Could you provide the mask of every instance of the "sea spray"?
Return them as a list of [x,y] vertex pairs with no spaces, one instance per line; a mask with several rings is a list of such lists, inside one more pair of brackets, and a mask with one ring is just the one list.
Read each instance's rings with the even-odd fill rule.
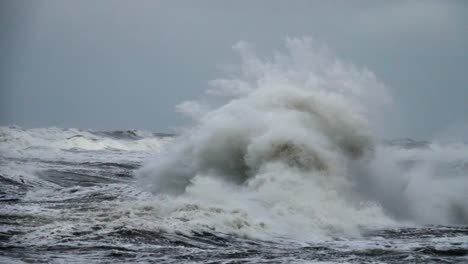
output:
[[[276,54],[271,61],[257,58],[245,42],[236,46],[244,61],[238,72],[228,79],[214,80],[207,92],[210,101],[192,101],[178,105],[178,110],[190,115],[195,125],[174,140],[159,134],[135,130],[121,131],[97,131],[78,129],[0,127],[0,248],[4,248],[0,262],[94,262],[104,258],[121,262],[162,262],[166,263],[195,262],[342,262],[466,262],[468,243],[468,145],[460,142],[419,141],[412,139],[381,141],[378,131],[392,126],[380,110],[391,101],[385,88],[370,71],[337,60],[329,51],[310,40],[289,39],[285,54]],[[137,172],[138,182],[153,193],[136,186],[133,172],[155,152],[161,153]]]
[[[178,109],[194,118],[195,124],[177,139],[167,153],[142,168],[138,173],[141,182],[153,192],[160,195],[176,195],[174,199],[182,201],[189,199],[198,206],[191,216],[183,216],[187,223],[203,221],[204,226],[224,232],[252,235],[259,234],[308,239],[338,235],[359,235],[360,227],[370,228],[390,224],[390,220],[376,203],[354,199],[353,186],[350,182],[353,164],[363,164],[372,159],[375,147],[372,130],[369,125],[369,112],[375,113],[380,105],[388,103],[391,99],[382,83],[368,70],[361,70],[334,57],[331,52],[310,39],[286,39],[286,53],[276,53],[272,61],[261,61],[245,42],[236,45],[235,49],[241,54],[242,64],[236,77],[212,81],[208,94],[227,101],[217,108],[198,101],[185,102]],[[223,212],[223,216],[199,217],[213,206]]]
[[286,39],[286,52],[277,52],[271,60],[260,59],[247,43],[239,43],[235,47],[242,57],[241,67],[229,78],[212,81],[204,100],[181,103],[177,109],[193,118],[194,125],[178,136],[165,152],[137,172],[140,184],[156,195],[155,202],[166,196],[171,201],[162,217],[178,230],[204,230],[263,238],[282,237],[305,240],[335,237],[359,236],[364,229],[384,228],[395,225],[420,224],[468,224],[468,154],[466,145],[458,147],[431,143],[426,146],[404,148],[401,144],[383,144],[377,128],[388,127],[383,110],[392,105],[392,98],[383,84],[370,71],[339,60],[330,51],[311,39]]

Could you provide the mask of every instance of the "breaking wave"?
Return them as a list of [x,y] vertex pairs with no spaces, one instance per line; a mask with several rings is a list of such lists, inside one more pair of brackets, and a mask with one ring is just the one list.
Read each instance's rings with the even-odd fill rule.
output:
[[65,129],[52,127],[50,128],[43,128],[25,129],[15,126],[8,127],[0,127],[0,151],[5,154],[12,155],[23,155],[35,149],[48,151],[61,150],[111,150],[134,151],[155,151],[161,148],[164,143],[171,140],[172,135],[166,134],[151,133],[146,131],[137,130],[117,131],[98,131],[69,128]]
[[[195,124],[173,142],[168,151],[138,171],[139,182],[159,197],[171,197],[167,216],[175,226],[205,229],[257,237],[283,237],[299,239],[317,239],[338,236],[358,236],[363,229],[381,228],[402,223],[446,224],[467,222],[468,209],[466,203],[468,184],[466,171],[459,171],[457,175],[443,175],[431,167],[441,163],[442,151],[435,154],[427,149],[409,150],[378,142],[379,136],[376,131],[385,126],[383,113],[384,107],[391,107],[392,99],[384,85],[368,69],[360,69],[335,57],[328,49],[310,39],[286,39],[286,52],[276,52],[272,60],[260,59],[247,43],[239,43],[233,48],[241,54],[241,67],[228,78],[213,81],[203,100],[182,103],[177,109],[193,118]],[[420,158],[411,165],[407,163],[411,151],[418,152]],[[461,152],[466,156],[466,147]]]

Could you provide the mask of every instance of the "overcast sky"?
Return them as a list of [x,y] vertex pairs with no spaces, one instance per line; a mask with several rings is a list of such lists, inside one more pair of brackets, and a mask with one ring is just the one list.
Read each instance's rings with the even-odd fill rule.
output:
[[223,76],[219,67],[239,61],[231,48],[240,39],[253,43],[265,55],[281,47],[285,37],[313,36],[328,44],[340,57],[370,69],[391,89],[398,112],[388,117],[391,129],[388,133],[391,137],[404,137],[431,138],[468,123],[468,1],[265,1],[129,1],[3,0],[0,4],[0,125],[16,124],[25,127],[44,127],[49,126],[103,129],[126,129],[135,128],[169,132],[188,122],[175,112],[175,105],[185,100],[197,98],[207,87],[208,81]]

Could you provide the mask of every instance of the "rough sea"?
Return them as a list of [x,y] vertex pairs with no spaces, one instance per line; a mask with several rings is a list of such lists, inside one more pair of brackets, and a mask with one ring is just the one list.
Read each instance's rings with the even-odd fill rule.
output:
[[[143,190],[136,182],[135,171],[174,140],[172,136],[136,131],[101,132],[73,129],[48,128],[44,129],[23,129],[16,127],[1,127],[0,135],[0,263],[252,263],[468,263],[468,227],[465,223],[444,225],[401,223],[379,228],[360,227],[360,234],[349,236],[336,232],[328,238],[321,235],[314,239],[314,232],[306,239],[295,239],[296,235],[287,238],[287,232],[276,235],[265,223],[263,227],[271,236],[259,235],[255,225],[264,220],[248,214],[240,204],[237,208],[224,207],[221,200],[218,205],[189,199],[175,203],[170,197],[154,195]],[[402,140],[388,143],[387,148],[392,151],[414,154],[404,162],[415,163],[417,158],[438,151],[438,146],[425,142]],[[468,172],[468,160],[463,160],[458,163],[447,164],[466,176]],[[285,208],[285,217],[298,217],[296,211],[290,208],[290,212]],[[271,214],[279,214],[274,204],[270,204]],[[468,146],[460,145],[460,151],[467,153]],[[224,197],[215,190],[210,195]],[[310,225],[316,225],[316,221],[310,218]],[[369,222],[381,220],[376,218],[365,220]],[[220,225],[228,226],[223,228],[215,229]],[[347,218],[337,220],[347,222]],[[304,232],[311,231],[305,227]]]
[[411,139],[384,140],[399,124],[387,119],[386,111],[396,108],[390,92],[372,72],[336,58],[330,51],[312,40],[292,38],[286,40],[286,49],[267,59],[258,56],[249,44],[241,42],[234,47],[241,57],[241,65],[225,78],[211,81],[209,89],[197,99],[180,104],[175,109],[191,118],[190,124],[173,136],[136,130],[122,131],[103,131],[66,128],[24,128],[13,126],[0,127],[0,263],[464,263],[468,263],[468,145],[460,140],[440,140],[419,141]]

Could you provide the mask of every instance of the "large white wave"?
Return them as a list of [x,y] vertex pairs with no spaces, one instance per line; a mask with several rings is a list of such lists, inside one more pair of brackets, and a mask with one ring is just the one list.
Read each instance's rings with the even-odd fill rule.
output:
[[[286,44],[286,53],[276,53],[272,60],[262,60],[256,56],[248,44],[242,43],[235,46],[242,59],[240,70],[232,78],[212,81],[207,94],[219,98],[215,106],[197,100],[181,104],[178,109],[195,119],[195,124],[176,140],[168,152],[143,168],[138,173],[141,182],[159,195],[175,195],[173,202],[181,206],[188,201],[195,206],[183,217],[185,226],[194,223],[223,232],[231,232],[249,235],[270,235],[307,239],[325,237],[332,235],[358,235],[361,227],[371,228],[391,224],[392,220],[386,216],[379,204],[361,198],[355,192],[354,173],[372,161],[375,150],[373,133],[368,120],[375,118],[380,106],[390,103],[391,99],[384,86],[369,70],[359,69],[334,57],[328,50],[309,39],[287,39]],[[181,210],[172,210],[178,216]],[[219,107],[219,101],[225,101]]]
[[[238,71],[231,73],[231,78],[212,81],[204,100],[185,102],[178,106],[178,110],[194,118],[194,125],[173,142],[169,151],[138,171],[140,182],[165,202],[162,218],[179,228],[199,228],[252,236],[276,236],[303,239],[314,239],[332,236],[357,236],[363,228],[379,228],[399,223],[447,224],[468,223],[468,185],[466,165],[468,154],[466,146],[447,156],[454,148],[439,149],[435,143],[424,148],[406,149],[401,146],[390,146],[376,143],[378,129],[386,126],[382,108],[391,106],[392,99],[384,85],[368,69],[360,69],[335,57],[329,50],[310,39],[286,39],[286,52],[277,52],[272,59],[260,59],[247,43],[240,43],[234,47],[241,54],[242,63]],[[466,170],[435,169],[448,164],[462,164]]]

